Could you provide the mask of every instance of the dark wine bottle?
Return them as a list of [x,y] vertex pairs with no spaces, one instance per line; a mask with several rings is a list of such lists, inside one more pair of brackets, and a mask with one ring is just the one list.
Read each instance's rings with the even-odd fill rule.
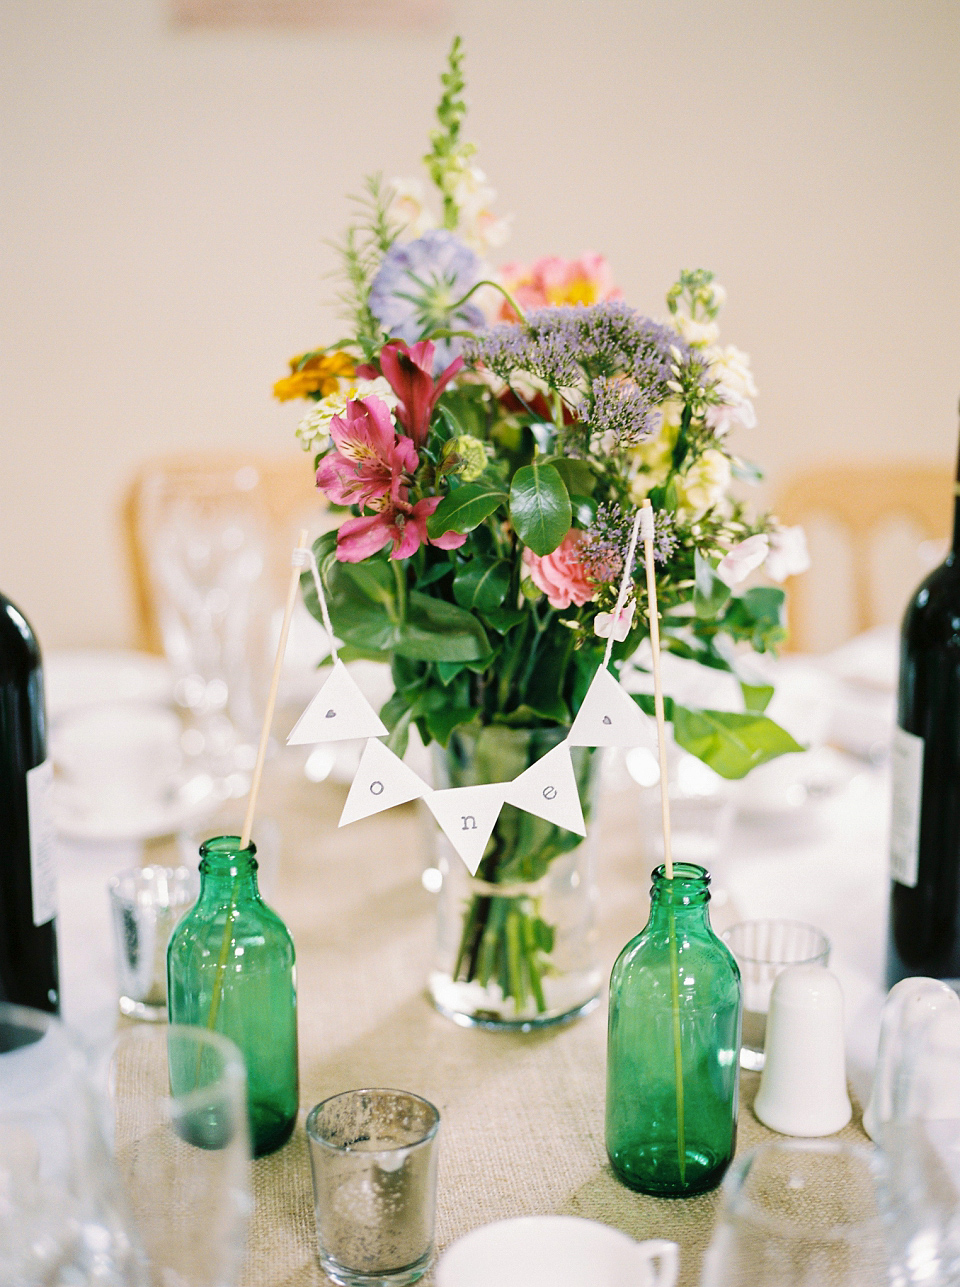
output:
[[0,1000],[59,1013],[54,834],[52,812],[52,766],[46,757],[46,726],[40,648],[26,617],[0,593]]
[[945,561],[922,581],[907,609],[902,623],[897,723],[892,747],[891,894],[888,953],[888,986],[908,976],[931,976],[960,986],[960,461],[955,489],[953,543]]

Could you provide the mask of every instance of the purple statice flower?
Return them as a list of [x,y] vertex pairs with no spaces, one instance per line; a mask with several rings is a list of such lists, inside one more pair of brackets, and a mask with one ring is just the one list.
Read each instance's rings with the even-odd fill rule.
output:
[[[394,244],[385,255],[371,286],[368,306],[389,335],[404,339],[410,345],[429,337],[439,328],[479,330],[485,326],[485,316],[472,300],[454,308],[458,300],[484,276],[480,258],[451,231],[436,229],[411,242]],[[435,339],[434,375],[444,370],[461,351],[462,343],[459,339]]]
[[[630,543],[635,512],[626,513],[618,503],[610,502],[599,505],[595,519],[588,531],[579,553],[580,561],[593,581],[613,585],[622,575]],[[678,542],[673,530],[673,516],[665,510],[656,510],[654,516],[654,557],[657,562],[666,563],[675,549]],[[642,546],[638,545],[633,568],[633,580],[640,580],[643,576],[643,559]]]
[[634,446],[650,436],[659,428],[660,416],[650,392],[626,378],[598,377],[593,378],[590,393],[577,407],[578,418],[585,424],[590,435],[611,436],[613,446],[620,448]]
[[485,365],[506,380],[513,371],[525,371],[548,382],[553,387],[572,387],[586,379],[626,376],[656,404],[671,395],[666,382],[672,378],[671,365],[675,360],[670,346],[680,351],[682,363],[689,361],[689,348],[673,331],[644,317],[620,300],[612,300],[589,306],[548,308],[531,311],[525,323],[497,325],[468,342],[463,352],[468,362]]

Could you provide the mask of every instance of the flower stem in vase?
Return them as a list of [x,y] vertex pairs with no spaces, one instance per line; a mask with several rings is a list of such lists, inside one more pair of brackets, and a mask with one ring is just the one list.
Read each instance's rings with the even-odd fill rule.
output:
[[677,1130],[678,1164],[681,1185],[686,1182],[686,1163],[682,1042],[682,1036],[679,1005],[679,966],[676,935],[676,926],[674,910],[671,906],[669,921],[669,946],[670,950],[671,998],[673,1017],[673,1029]]

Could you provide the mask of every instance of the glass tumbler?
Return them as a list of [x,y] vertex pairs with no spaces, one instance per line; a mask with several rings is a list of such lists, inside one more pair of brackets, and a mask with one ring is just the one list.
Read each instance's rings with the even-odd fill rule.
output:
[[196,900],[199,888],[198,874],[186,867],[149,867],[129,869],[116,875],[109,882],[119,994],[119,1010],[128,1017],[150,1021],[165,1021],[167,1017],[166,955],[171,934],[179,921]]
[[743,1018],[740,1064],[745,1070],[758,1071],[763,1069],[767,1015],[774,981],[785,968],[794,965],[828,965],[831,945],[828,938],[814,926],[789,920],[760,919],[738,923],[726,930],[720,937],[734,956],[740,969],[743,991]]
[[834,1140],[777,1140],[761,1146],[732,1165],[724,1183],[724,1203],[714,1236],[704,1260],[700,1287],[883,1287],[893,1280],[888,1277],[889,1257],[881,1208],[884,1164],[877,1151]]
[[108,1071],[108,1094],[115,1163],[123,1183],[132,1229],[139,1245],[148,1287],[233,1287],[239,1277],[252,1202],[250,1191],[250,1147],[246,1108],[246,1080],[243,1059],[235,1045],[219,1034],[198,1027],[132,1027],[121,1034],[113,1048]]
[[429,1267],[433,1255],[439,1113],[431,1103],[412,1093],[387,1089],[365,1089],[341,1093],[314,1106],[306,1121],[314,1191],[319,1257],[322,1268],[334,1282],[350,1287],[403,1287],[420,1279]]

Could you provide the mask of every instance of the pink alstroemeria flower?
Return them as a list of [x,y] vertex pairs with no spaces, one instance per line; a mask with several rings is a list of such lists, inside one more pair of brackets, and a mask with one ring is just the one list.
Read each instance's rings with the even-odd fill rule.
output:
[[[410,347],[403,340],[395,339],[388,342],[380,352],[380,364],[382,372],[399,400],[397,416],[400,423],[419,448],[426,442],[430,418],[438,398],[448,383],[464,365],[463,357],[458,357],[434,380],[432,373],[435,345],[430,341],[421,341]],[[365,378],[378,374],[373,366],[358,368],[358,374]]]
[[376,515],[346,520],[338,530],[337,557],[340,561],[360,562],[381,550],[391,540],[394,546],[389,558],[404,559],[415,553],[421,544],[429,543],[443,549],[459,548],[466,540],[466,534],[448,532],[435,539],[427,538],[427,520],[440,503],[440,497],[426,497],[411,506],[406,499],[406,488],[400,488],[395,498]]
[[387,406],[380,398],[372,397],[348,402],[345,416],[334,416],[329,428],[335,449],[321,461],[316,477],[317,485],[334,503],[379,508],[387,496],[394,495],[405,479],[415,472],[419,463],[418,451],[410,438],[397,435]]

